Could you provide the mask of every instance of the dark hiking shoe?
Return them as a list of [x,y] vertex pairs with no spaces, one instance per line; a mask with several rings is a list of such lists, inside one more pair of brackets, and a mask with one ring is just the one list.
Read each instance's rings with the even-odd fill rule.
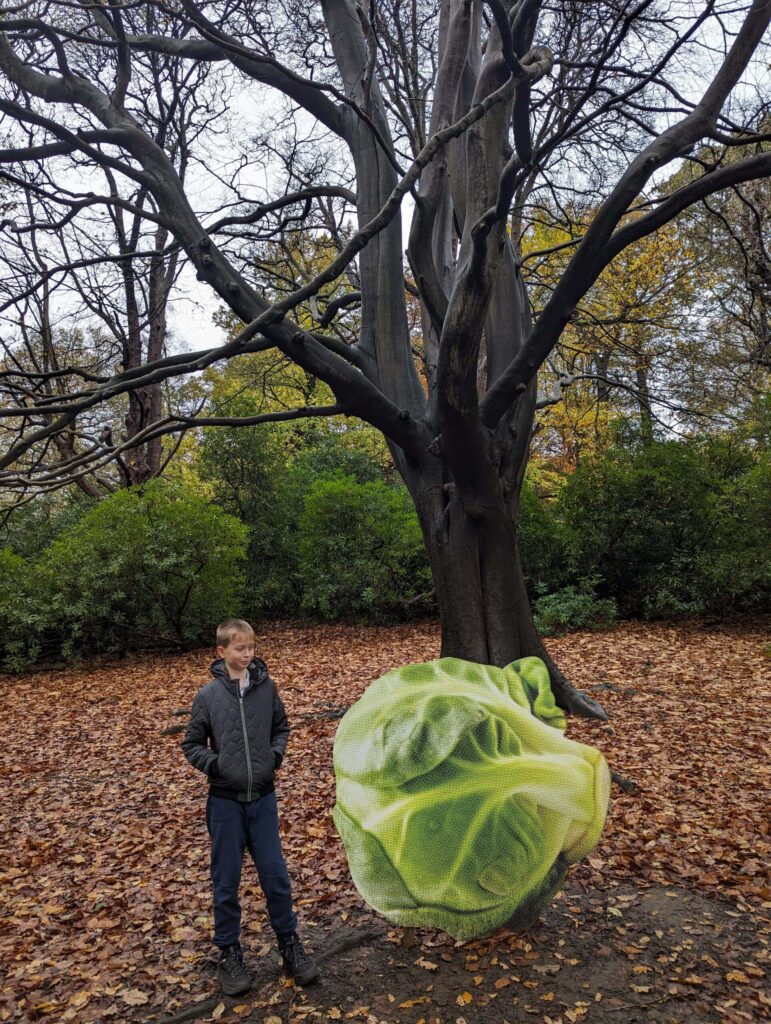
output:
[[292,976],[298,984],[305,985],[317,978],[319,974],[318,968],[314,961],[308,956],[297,933],[293,931],[290,935],[279,937],[278,941],[284,967]]
[[227,995],[234,995],[242,993],[248,990],[251,984],[251,978],[244,966],[243,954],[239,943],[221,949],[217,970],[218,977],[222,991]]

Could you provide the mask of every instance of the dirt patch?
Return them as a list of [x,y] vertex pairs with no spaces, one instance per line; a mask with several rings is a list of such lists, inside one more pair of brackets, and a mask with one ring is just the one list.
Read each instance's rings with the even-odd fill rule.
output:
[[367,1024],[499,1024],[529,1021],[562,1024],[584,1021],[594,1024],[712,1024],[767,1020],[770,1004],[765,975],[768,953],[769,920],[736,909],[730,904],[680,888],[655,886],[644,890],[623,882],[607,891],[584,891],[571,883],[528,935],[516,935],[504,929],[484,940],[459,945],[440,932],[416,931],[412,948],[404,947],[405,930],[389,928],[373,915],[363,914],[336,931],[310,925],[304,929],[308,947],[320,957],[321,981],[301,990],[280,972],[278,957],[268,938],[253,940],[247,955],[255,974],[253,990],[245,996],[229,999],[216,995],[215,960],[207,958],[200,968],[210,979],[213,996],[174,1014],[144,1018],[154,1024],[195,1020],[239,1020],[255,1024],[328,1020],[363,1021]]

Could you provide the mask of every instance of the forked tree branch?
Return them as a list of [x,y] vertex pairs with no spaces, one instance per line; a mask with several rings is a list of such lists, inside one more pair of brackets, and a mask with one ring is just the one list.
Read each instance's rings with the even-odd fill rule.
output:
[[[724,103],[743,72],[771,22],[771,0],[754,0],[724,61],[701,100],[690,114],[657,137],[634,159],[596,215],[541,314],[521,351],[489,390],[480,407],[483,420],[489,427],[494,427],[531,380],[556,343],[575,305],[597,279],[618,248],[609,255],[608,245],[618,223],[655,171],[687,151],[712,130]],[[660,225],[655,218],[648,222],[650,232]],[[677,213],[676,202],[671,202],[671,217]]]

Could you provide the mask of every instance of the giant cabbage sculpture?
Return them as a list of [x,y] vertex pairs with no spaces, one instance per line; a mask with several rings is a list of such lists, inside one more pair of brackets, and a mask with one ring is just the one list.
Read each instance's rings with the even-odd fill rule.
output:
[[533,920],[562,885],[568,867],[593,850],[600,838],[608,805],[611,776],[599,750],[564,738],[565,719],[551,692],[548,670],[539,658],[523,658],[502,669],[450,658],[395,669],[374,682],[342,718],[333,747],[336,784],[335,822],[345,847],[353,880],[363,899],[387,919],[402,926],[439,927],[460,941],[483,935],[506,923],[519,928]]

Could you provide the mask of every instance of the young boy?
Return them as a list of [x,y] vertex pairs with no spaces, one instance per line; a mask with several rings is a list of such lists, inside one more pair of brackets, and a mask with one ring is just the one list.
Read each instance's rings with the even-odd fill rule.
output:
[[217,659],[211,666],[213,679],[196,694],[182,749],[190,764],[206,774],[210,785],[205,817],[211,840],[211,870],[214,910],[214,943],[219,949],[218,977],[224,994],[233,995],[246,991],[251,984],[239,941],[241,912],[238,896],[244,852],[247,847],[255,864],[284,965],[299,984],[306,984],[318,977],[318,968],[307,955],[298,936],[289,877],[280,844],[274,774],[282,762],[289,732],[285,709],[264,662],[254,656],[255,645],[253,628],[243,620],[229,619],[219,625],[216,636]]

